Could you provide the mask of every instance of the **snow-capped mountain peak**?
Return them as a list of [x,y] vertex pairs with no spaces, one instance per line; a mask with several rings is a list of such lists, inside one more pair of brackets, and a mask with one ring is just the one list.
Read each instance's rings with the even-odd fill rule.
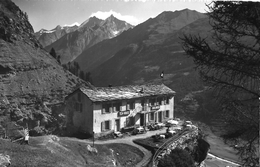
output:
[[66,24],[62,26],[64,27],[69,27],[78,26],[79,27],[81,25],[77,22],[73,23],[68,25]]

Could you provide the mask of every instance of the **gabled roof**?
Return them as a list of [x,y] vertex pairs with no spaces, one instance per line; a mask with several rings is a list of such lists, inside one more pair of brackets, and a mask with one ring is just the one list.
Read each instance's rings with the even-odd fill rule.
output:
[[130,99],[144,97],[148,97],[158,95],[175,95],[175,91],[172,90],[168,87],[163,84],[157,85],[151,84],[147,84],[145,85],[129,85],[125,86],[107,87],[97,87],[93,88],[85,87],[80,87],[79,90],[87,96],[91,101],[95,102],[110,101],[115,100]]

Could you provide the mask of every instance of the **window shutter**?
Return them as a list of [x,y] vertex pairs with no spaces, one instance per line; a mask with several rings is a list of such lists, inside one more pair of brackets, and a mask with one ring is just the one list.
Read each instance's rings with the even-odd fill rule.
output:
[[120,106],[120,111],[123,111],[123,106]]
[[128,102],[126,108],[127,106],[127,110],[131,109],[130,108],[130,104]]
[[105,127],[105,122],[101,122],[101,132],[104,131]]
[[102,114],[106,113],[105,112],[105,108],[102,109]]
[[166,118],[166,111],[163,111],[163,118]]
[[109,112],[112,113],[113,111],[113,107],[109,107]]
[[135,109],[135,102],[132,102],[132,109]]
[[109,120],[109,130],[113,129],[112,128],[112,120]]

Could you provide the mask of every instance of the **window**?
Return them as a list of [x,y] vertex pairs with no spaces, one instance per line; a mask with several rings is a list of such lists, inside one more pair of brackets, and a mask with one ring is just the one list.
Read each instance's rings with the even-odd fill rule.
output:
[[111,129],[112,121],[111,120],[107,120],[102,122],[101,123],[101,131],[106,131]]
[[152,106],[156,105],[156,99],[149,99],[149,103],[151,107]]
[[121,104],[122,103],[118,102],[113,104],[114,108],[114,111],[120,111],[120,108]]
[[154,112],[150,112],[149,115],[149,121],[154,120]]
[[169,110],[166,110],[165,113],[165,118],[169,118]]
[[169,104],[169,97],[166,97],[166,104]]
[[143,100],[145,99],[141,100],[141,105],[144,106],[145,104],[145,100]]
[[157,98],[158,105],[162,105],[162,100],[164,99],[160,98]]
[[81,102],[81,93],[80,92],[76,95],[78,95],[77,98],[78,102]]
[[113,107],[111,103],[103,103],[102,106],[102,114],[109,113],[113,112]]
[[142,99],[141,102],[142,110],[145,111],[147,110],[146,102],[145,104],[146,99]]
[[133,110],[135,106],[133,105],[135,104],[134,101],[129,101],[131,102],[127,102],[127,110]]
[[75,110],[79,112],[82,112],[82,103],[80,103],[76,102],[75,105]]
[[105,121],[105,129],[109,130],[110,128],[110,121]]

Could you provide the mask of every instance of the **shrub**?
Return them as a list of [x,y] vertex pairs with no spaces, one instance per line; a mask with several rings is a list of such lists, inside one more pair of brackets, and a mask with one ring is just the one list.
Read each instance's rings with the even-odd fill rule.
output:
[[165,157],[159,160],[158,167],[195,167],[194,162],[192,158],[188,152],[182,149],[178,148],[175,148],[177,149],[172,150],[170,154],[165,156]]

